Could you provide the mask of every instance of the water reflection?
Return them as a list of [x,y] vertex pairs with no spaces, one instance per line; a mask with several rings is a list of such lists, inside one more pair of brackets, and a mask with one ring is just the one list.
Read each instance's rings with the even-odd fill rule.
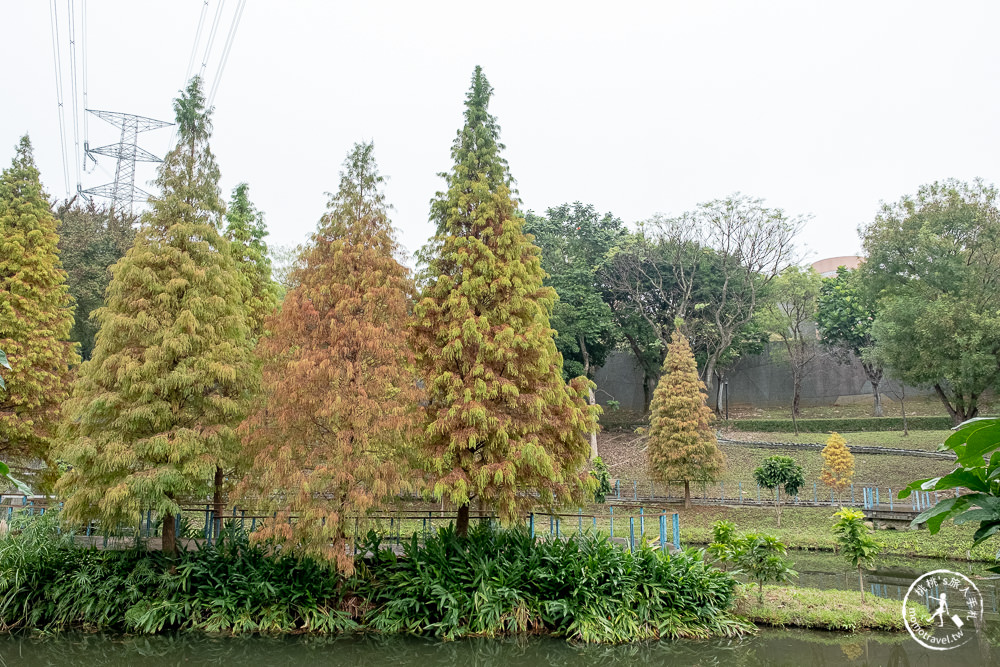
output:
[[522,667],[548,665],[555,667],[610,667],[631,665],[682,665],[696,667],[822,667],[841,665],[864,667],[930,667],[958,665],[1000,665],[992,656],[987,642],[974,641],[954,651],[932,652],[916,644],[908,635],[854,634],[767,630],[754,637],[735,640],[662,642],[610,647],[579,646],[552,639],[492,640],[479,639],[445,642],[406,637],[363,637],[332,639],[299,638],[214,638],[194,634],[136,638],[70,634],[41,637],[0,637],[0,664],[23,667],[133,665],[156,667],[170,665],[229,665],[252,666],[359,665],[441,667]]

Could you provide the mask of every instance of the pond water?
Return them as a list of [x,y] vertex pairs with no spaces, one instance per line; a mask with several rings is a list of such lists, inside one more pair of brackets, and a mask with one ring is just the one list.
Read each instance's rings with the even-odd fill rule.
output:
[[91,667],[138,665],[153,667],[174,665],[305,666],[312,665],[353,666],[357,665],[443,667],[477,666],[486,667],[601,667],[652,665],[751,667],[826,667],[838,665],[909,667],[1000,665],[985,640],[944,652],[925,650],[906,635],[858,634],[766,630],[754,637],[732,640],[660,642],[621,646],[582,646],[555,639],[497,640],[476,639],[445,642],[407,637],[358,637],[335,639],[285,638],[212,638],[197,634],[133,638],[72,634],[36,638],[11,636],[0,638],[0,665],[26,667],[74,666]]

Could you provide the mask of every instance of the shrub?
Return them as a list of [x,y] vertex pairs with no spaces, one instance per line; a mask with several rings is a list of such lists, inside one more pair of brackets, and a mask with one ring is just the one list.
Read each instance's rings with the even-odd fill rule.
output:
[[630,553],[602,538],[584,534],[566,540],[536,541],[524,529],[495,530],[483,524],[470,531],[468,537],[460,540],[451,528],[444,528],[421,545],[415,538],[407,545],[405,558],[369,547],[378,557],[369,564],[373,586],[367,594],[376,607],[367,620],[369,627],[384,632],[427,633],[449,638],[472,634],[488,636],[541,632],[589,642],[619,642],[650,638],[699,637],[740,634],[747,627],[727,613],[734,599],[735,578],[706,564],[699,552],[670,554],[642,547]]
[[593,458],[592,465],[591,476],[596,480],[597,484],[594,494],[594,503],[604,503],[607,496],[611,493],[610,474],[608,468],[600,456]]
[[[862,431],[903,431],[903,419],[894,417],[868,418],[797,419],[799,431],[805,433],[855,432]],[[791,433],[795,431],[793,422],[789,419],[737,419],[724,423],[728,426],[740,431],[759,432]],[[946,430],[953,427],[950,416],[907,417],[908,428],[912,430]]]
[[786,546],[771,535],[754,533],[747,533],[736,541],[733,551],[733,560],[743,574],[758,583],[758,599],[763,602],[763,585],[770,582],[781,583],[798,574],[790,566],[790,562],[785,558],[787,551]]

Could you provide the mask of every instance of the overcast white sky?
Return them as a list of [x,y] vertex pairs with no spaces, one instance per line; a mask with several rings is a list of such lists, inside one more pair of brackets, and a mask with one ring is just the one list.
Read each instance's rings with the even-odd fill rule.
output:
[[[881,200],[894,200],[924,183],[947,177],[1000,181],[1000,59],[997,40],[1000,2],[747,2],[399,2],[268,2],[249,0],[216,96],[214,145],[226,196],[238,181],[249,181],[252,199],[266,213],[273,244],[304,242],[324,210],[327,191],[336,190],[340,165],[354,141],[373,139],[402,243],[412,252],[431,234],[427,203],[441,184],[473,67],[480,63],[496,91],[492,102],[525,210],[580,200],[632,223],[658,212],[673,214],[738,190],[792,213],[813,215],[800,240],[813,259],[859,251],[856,226],[872,218]],[[171,100],[184,83],[203,1],[150,2],[87,1],[89,106],[172,120]],[[49,5],[41,1],[1,0],[0,10],[0,163],[7,166],[19,135],[29,131],[49,194],[65,196],[58,126]],[[66,0],[58,0],[69,159],[74,160]],[[205,74],[211,87],[237,0],[227,1]],[[91,147],[118,141],[116,129],[93,117],[88,125]],[[82,175],[84,189],[113,180],[114,161],[105,157],[95,172]],[[140,135],[140,146],[162,156],[168,147],[170,129]],[[199,65],[218,0],[211,0],[197,57]],[[147,189],[155,168],[140,164],[136,185]],[[70,189],[75,190],[75,169],[70,165]]]

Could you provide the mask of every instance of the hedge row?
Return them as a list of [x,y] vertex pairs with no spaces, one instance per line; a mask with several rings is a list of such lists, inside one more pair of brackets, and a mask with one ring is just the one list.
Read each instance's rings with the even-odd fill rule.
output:
[[[810,433],[877,431],[903,431],[903,419],[898,417],[859,418],[797,419],[799,432]],[[724,423],[730,427],[741,431],[790,433],[795,431],[792,419],[736,419]],[[953,424],[949,416],[917,416],[906,419],[909,430],[944,430],[952,428]]]

